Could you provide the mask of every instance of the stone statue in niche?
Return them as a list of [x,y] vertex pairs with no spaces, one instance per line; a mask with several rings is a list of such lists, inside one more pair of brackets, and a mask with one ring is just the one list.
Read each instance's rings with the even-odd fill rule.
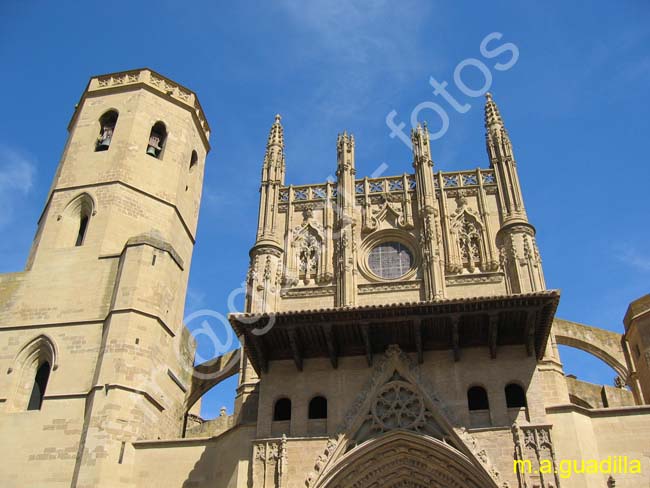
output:
[[302,242],[299,253],[299,269],[300,277],[306,285],[310,284],[317,274],[318,273],[320,257],[320,243],[316,237],[310,234],[305,237]]

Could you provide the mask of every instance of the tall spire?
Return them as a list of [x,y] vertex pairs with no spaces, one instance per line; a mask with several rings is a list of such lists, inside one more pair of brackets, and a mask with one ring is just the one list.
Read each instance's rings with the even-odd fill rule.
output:
[[281,189],[284,185],[285,162],[283,129],[280,120],[280,115],[276,115],[268,137],[263,164],[260,191],[260,198],[256,241],[250,252],[251,261],[247,281],[248,292],[246,303],[247,311],[257,312],[273,310],[279,295],[282,270],[283,239],[280,237],[282,225],[279,221],[279,205]]
[[503,121],[498,108],[492,97],[492,95],[489,91],[486,95],[485,114],[485,126],[488,131],[494,128],[504,128]]
[[281,117],[280,113],[275,115],[275,120],[271,128],[267,144],[267,149],[273,146],[279,146],[284,151],[284,143],[283,128],[281,124]]
[[512,145],[498,108],[490,93],[486,93],[485,110],[486,147],[498,189],[499,199],[503,220],[496,239],[500,254],[502,266],[506,274],[508,293],[525,293],[546,289],[539,254],[535,240],[535,229],[528,221],[525,209]]
[[262,171],[260,194],[260,204],[257,239],[258,243],[269,239],[275,242],[279,239],[276,234],[276,229],[280,186],[284,186],[285,168],[284,139],[281,117],[278,113],[271,128],[267,142]]
[[486,140],[486,145],[491,167],[498,161],[512,161],[514,165],[514,156],[511,142],[509,136],[498,108],[492,97],[492,93],[486,93],[485,116]]
[[274,122],[270,130],[267,142],[263,166],[262,182],[278,181],[282,186],[284,183],[285,168],[284,139],[283,128],[281,124],[281,116],[276,113]]

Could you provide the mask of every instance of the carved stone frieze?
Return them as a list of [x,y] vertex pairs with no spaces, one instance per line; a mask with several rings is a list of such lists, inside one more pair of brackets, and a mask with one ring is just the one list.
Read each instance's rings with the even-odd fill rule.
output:
[[420,289],[422,285],[420,280],[419,281],[388,283],[376,283],[359,285],[358,290],[359,294],[367,294],[393,291],[414,290]]
[[294,201],[293,206],[295,210],[301,212],[307,210],[319,210],[325,208],[326,204],[325,202],[302,202],[298,201],[298,202]]
[[446,284],[449,286],[465,285],[469,284],[492,283],[501,283],[504,278],[502,273],[492,273],[488,274],[460,275],[450,276],[446,276]]
[[282,296],[291,298],[304,297],[309,297],[332,296],[335,294],[335,286],[318,286],[316,287],[297,288],[287,289],[283,289],[281,293]]
[[515,448],[515,459],[530,464],[531,470],[520,468],[517,472],[520,488],[530,488],[534,487],[545,488],[560,488],[560,479],[558,474],[554,448],[551,435],[551,425],[519,425],[515,423],[512,427],[512,431]]
[[456,198],[460,196],[467,197],[474,196],[478,195],[478,188],[451,189],[447,189],[447,186],[445,189],[445,196],[452,198]]
[[279,258],[282,254],[282,250],[281,250],[274,246],[266,245],[255,247],[251,250],[251,254],[255,256],[262,255],[261,254],[274,256]]
[[287,469],[287,439],[285,435],[278,441],[260,441],[253,444],[253,483],[255,487],[266,488],[284,488]]

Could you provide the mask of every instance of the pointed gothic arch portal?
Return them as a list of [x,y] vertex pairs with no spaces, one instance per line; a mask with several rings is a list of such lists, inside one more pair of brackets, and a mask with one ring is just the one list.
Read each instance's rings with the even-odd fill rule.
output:
[[403,430],[396,430],[365,442],[342,456],[332,468],[314,488],[483,488],[496,486],[493,480],[474,465],[468,458],[448,444],[432,437]]

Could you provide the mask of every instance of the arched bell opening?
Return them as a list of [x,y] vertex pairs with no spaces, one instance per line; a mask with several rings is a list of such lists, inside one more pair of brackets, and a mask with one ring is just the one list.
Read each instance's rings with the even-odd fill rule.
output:
[[146,151],[147,154],[158,159],[162,159],[163,154],[167,137],[167,130],[165,125],[162,121],[158,121],[153,126],[150,133],[149,140]]
[[98,152],[108,150],[112,141],[118,118],[118,112],[115,110],[109,110],[102,115],[99,120],[100,126],[100,131],[95,146],[95,151]]

